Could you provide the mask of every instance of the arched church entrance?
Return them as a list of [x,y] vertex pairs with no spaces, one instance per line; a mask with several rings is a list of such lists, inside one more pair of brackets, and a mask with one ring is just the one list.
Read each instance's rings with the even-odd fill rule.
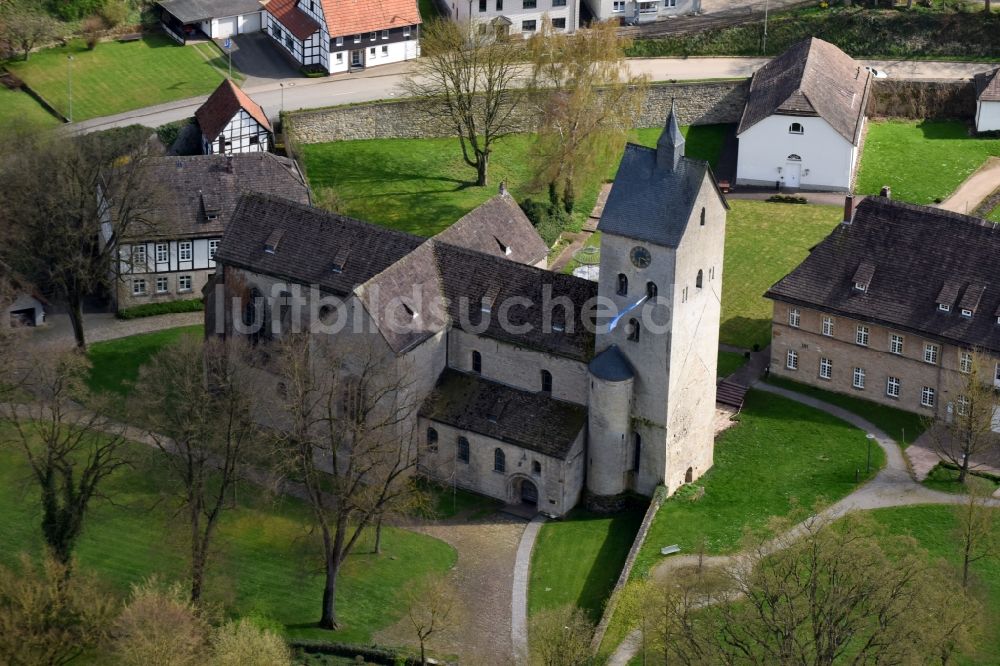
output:
[[538,500],[538,490],[536,485],[531,480],[523,479],[520,484],[520,491],[519,495],[521,503],[534,506],[537,506]]

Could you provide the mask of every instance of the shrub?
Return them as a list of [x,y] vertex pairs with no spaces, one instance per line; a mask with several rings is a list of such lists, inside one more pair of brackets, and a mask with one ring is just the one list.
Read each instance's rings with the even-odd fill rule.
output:
[[551,201],[547,204],[528,198],[521,203],[521,207],[525,214],[532,223],[538,233],[550,247],[555,243],[562,231],[568,218],[564,208],[556,196],[555,201]]
[[214,631],[211,639],[213,660],[211,666],[291,666],[290,650],[278,633],[260,627],[251,620],[244,618],[237,621],[230,621]]
[[62,20],[72,21],[79,20],[87,16],[97,14],[102,8],[105,0],[66,0],[56,4],[56,12]]
[[100,11],[100,15],[109,28],[114,28],[125,23],[129,14],[129,8],[125,0],[107,0]]
[[193,118],[188,118],[183,120],[171,122],[157,127],[155,131],[159,139],[165,148],[169,149],[177,139],[183,127],[192,122]]
[[119,319],[128,320],[165,314],[191,312],[199,311],[204,309],[204,304],[203,299],[197,299],[166,301],[146,304],[122,309],[118,311],[117,316]]
[[300,73],[307,78],[315,78],[328,76],[328,72],[320,65],[316,64],[311,64],[300,67]]
[[767,202],[793,204],[808,204],[807,198],[789,195],[773,195],[767,199]]
[[92,15],[81,21],[80,30],[84,37],[88,49],[93,50],[98,42],[102,33],[105,28],[105,23],[103,17],[96,15]]

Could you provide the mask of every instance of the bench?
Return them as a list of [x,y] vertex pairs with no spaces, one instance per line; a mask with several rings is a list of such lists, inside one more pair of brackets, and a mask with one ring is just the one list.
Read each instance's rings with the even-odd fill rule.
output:
[[674,544],[666,547],[661,548],[661,555],[665,555],[663,556],[674,554],[680,552],[681,548],[678,544]]
[[125,43],[129,42],[138,41],[142,39],[143,35],[142,33],[132,33],[128,34],[122,35],[115,40],[120,43]]

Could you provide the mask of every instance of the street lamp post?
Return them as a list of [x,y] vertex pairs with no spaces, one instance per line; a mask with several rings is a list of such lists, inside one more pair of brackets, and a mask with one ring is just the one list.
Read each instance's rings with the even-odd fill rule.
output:
[[71,124],[73,121],[72,91],[72,63],[75,58],[71,55],[67,55],[68,69],[68,120]]
[[871,467],[871,449],[872,441],[875,440],[875,435],[871,433],[866,434],[867,444],[867,467],[866,469],[867,473],[870,473]]

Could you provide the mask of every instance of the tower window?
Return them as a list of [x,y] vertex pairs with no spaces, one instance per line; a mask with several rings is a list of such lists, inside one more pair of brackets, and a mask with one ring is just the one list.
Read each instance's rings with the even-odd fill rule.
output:
[[703,287],[703,271],[699,270],[696,277],[696,288],[700,288],[699,289]]
[[500,448],[496,448],[494,452],[494,471],[500,473],[505,473],[505,454]]
[[628,292],[628,279],[626,275],[619,272],[617,280],[617,294],[621,296],[626,296]]
[[789,129],[789,133],[796,134],[804,134],[804,129],[802,123],[795,122],[790,125]]
[[700,216],[700,226],[705,226],[706,222],[706,208],[702,206]]
[[435,428],[429,427],[426,434],[427,440],[427,446],[430,452],[437,452],[438,448],[438,433]]
[[628,340],[635,342],[639,341],[640,335],[640,329],[638,320],[632,317],[629,322]]
[[460,462],[469,463],[470,459],[470,448],[468,438],[459,435],[457,443],[457,457]]
[[638,472],[640,467],[641,448],[642,440],[641,435],[637,432],[633,434],[633,456],[632,467],[633,471]]
[[472,371],[476,373],[482,373],[482,358],[480,352],[476,351],[473,351],[471,357]]
[[552,376],[550,372],[544,369],[540,371],[541,377],[541,391],[545,393],[551,393],[552,389]]
[[532,464],[532,473],[535,475],[540,475],[541,473],[541,465],[539,461],[533,461]]
[[650,300],[654,300],[657,297],[658,291],[656,284],[653,281],[647,282],[646,289],[647,298]]

